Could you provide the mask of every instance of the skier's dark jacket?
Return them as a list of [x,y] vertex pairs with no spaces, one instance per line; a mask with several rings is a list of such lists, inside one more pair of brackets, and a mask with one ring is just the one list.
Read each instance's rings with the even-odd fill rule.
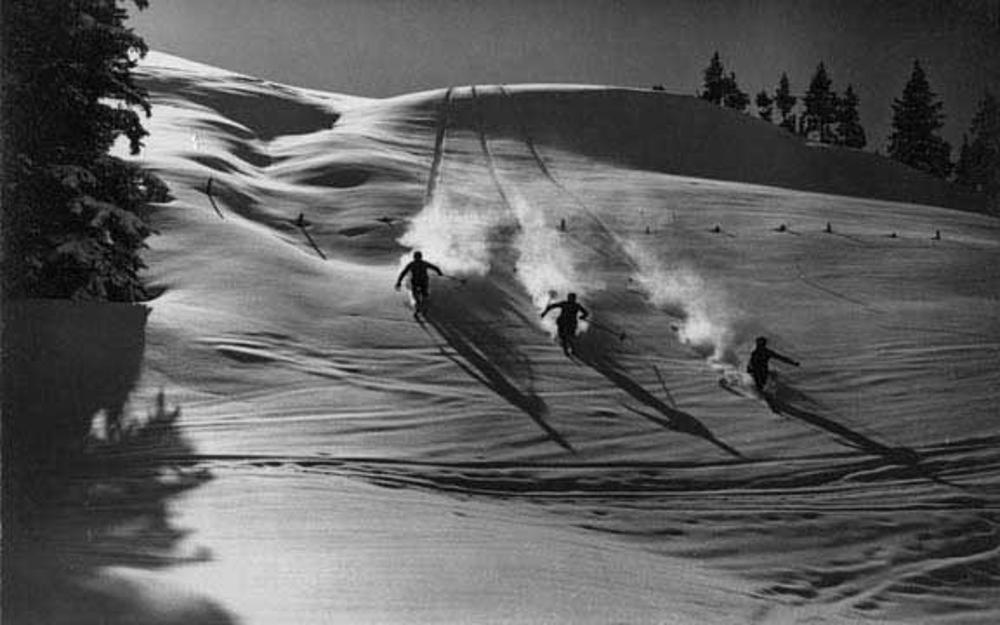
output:
[[774,358],[792,365],[798,366],[797,362],[776,352],[773,351],[766,347],[758,346],[752,351],[747,368],[747,372],[752,373],[761,373],[767,371],[770,358]]
[[584,307],[575,301],[571,302],[567,300],[562,302],[555,303],[548,305],[543,313],[543,316],[554,308],[560,308],[560,313],[557,319],[557,327],[562,331],[574,331],[577,325],[578,317],[582,319],[586,319],[589,313]]
[[429,278],[428,269],[433,270],[439,275],[443,275],[442,271],[435,265],[421,259],[414,259],[402,270],[397,281],[397,284],[401,282],[408,272],[411,277],[411,285],[415,287],[426,287],[429,283]]

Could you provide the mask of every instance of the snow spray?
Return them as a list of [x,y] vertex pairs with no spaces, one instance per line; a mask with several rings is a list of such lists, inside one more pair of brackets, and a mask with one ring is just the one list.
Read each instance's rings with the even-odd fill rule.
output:
[[[508,200],[520,227],[514,244],[518,253],[516,264],[517,277],[540,312],[552,302],[564,299],[569,292],[576,292],[579,299],[584,300],[587,293],[603,289],[603,282],[596,279],[589,279],[578,270],[578,264],[572,250],[565,244],[566,239],[558,224],[548,224],[544,212],[534,207],[514,189],[509,189]],[[539,322],[553,336],[557,334],[556,315],[549,314]],[[583,332],[588,328],[585,320],[578,323],[578,333]]]
[[[511,218],[501,212],[489,212],[465,209],[452,204],[445,193],[437,193],[421,212],[414,217],[407,231],[399,240],[402,245],[422,252],[426,260],[440,267],[447,274],[484,275],[489,271],[491,262],[489,244],[492,232]],[[411,254],[407,253],[400,258],[400,268],[409,262]]]
[[625,250],[635,262],[637,268],[634,278],[652,305],[682,319],[676,328],[680,340],[715,361],[736,364],[737,358],[734,349],[734,311],[728,303],[724,292],[711,286],[691,267],[684,265],[665,267],[654,253],[632,240],[624,241]]

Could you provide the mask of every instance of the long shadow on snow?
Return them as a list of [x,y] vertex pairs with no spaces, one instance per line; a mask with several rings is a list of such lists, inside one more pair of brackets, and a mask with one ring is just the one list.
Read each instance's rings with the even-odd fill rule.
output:
[[[532,391],[533,379],[531,364],[527,357],[520,353],[498,328],[503,322],[504,315],[513,309],[505,303],[506,297],[498,289],[487,281],[468,279],[460,294],[448,289],[436,289],[425,318],[427,322],[465,362],[452,358],[466,372],[530,417],[545,433],[549,439],[571,452],[576,450],[544,419],[548,414],[548,408],[543,399]],[[473,309],[467,302],[475,302],[480,305]]]
[[818,406],[817,402],[808,395],[781,381],[778,374],[773,374],[773,390],[764,394],[764,400],[775,413],[795,418],[827,431],[841,438],[848,446],[883,458],[888,464],[902,466],[918,475],[944,485],[962,489],[966,487],[939,477],[930,466],[923,462],[919,453],[911,448],[903,446],[890,447],[872,439],[833,420],[801,407],[803,405]]
[[799,419],[839,436],[850,446],[863,451],[884,457],[901,464],[913,464],[919,461],[919,457],[914,450],[904,447],[889,447],[830,419],[800,407],[802,404],[817,405],[808,395],[780,381],[778,374],[772,373],[773,391],[769,391],[764,394],[764,399],[773,412]]
[[664,418],[625,406],[637,414],[667,429],[699,437],[713,444],[737,458],[743,458],[739,451],[721,441],[702,423],[692,415],[667,405],[649,392],[640,384],[628,376],[614,357],[615,345],[611,336],[594,332],[589,332],[577,337],[575,353],[578,359],[598,372],[638,401],[658,411]]

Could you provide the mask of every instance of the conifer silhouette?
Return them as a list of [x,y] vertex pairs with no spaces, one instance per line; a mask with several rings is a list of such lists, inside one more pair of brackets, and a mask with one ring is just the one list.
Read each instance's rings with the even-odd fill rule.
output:
[[[9,296],[137,301],[146,296],[138,274],[144,265],[138,253],[152,231],[139,212],[148,202],[167,200],[167,187],[154,175],[108,153],[117,139],[124,136],[133,155],[140,151],[145,134],[136,108],[150,115],[148,94],[136,83],[131,71],[147,50],[146,43],[124,24],[128,13],[114,0],[40,0],[5,3],[3,24],[4,66],[3,79],[4,159],[4,212],[5,291]],[[147,0],[134,0],[139,9],[147,7]]]
[[911,75],[900,98],[893,101],[892,131],[889,138],[888,153],[890,157],[909,166],[941,178],[947,178],[952,168],[950,157],[951,146],[936,133],[943,127],[943,105],[932,90],[919,61],[915,61]]

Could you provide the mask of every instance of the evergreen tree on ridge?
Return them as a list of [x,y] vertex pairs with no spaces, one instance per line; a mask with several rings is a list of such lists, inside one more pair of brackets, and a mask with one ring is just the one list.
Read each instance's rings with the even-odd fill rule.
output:
[[780,115],[779,126],[793,133],[796,131],[797,120],[792,111],[797,102],[797,98],[791,94],[787,74],[783,72],[780,79],[778,88],[775,94],[774,103]]
[[965,136],[955,172],[957,183],[985,194],[993,209],[1000,208],[1000,102],[988,91],[980,102],[970,126],[971,141]]
[[856,149],[864,148],[867,142],[865,132],[860,122],[860,116],[858,110],[859,98],[849,84],[843,96],[836,98],[836,115],[837,123],[836,130],[837,144]]
[[913,70],[900,98],[894,100],[892,106],[893,110],[892,131],[889,137],[888,153],[890,157],[909,166],[940,178],[947,178],[952,168],[950,157],[951,146],[936,133],[943,127],[943,105],[932,90],[919,61],[914,61]]
[[832,82],[827,73],[824,63],[820,62],[803,99],[804,111],[802,116],[800,130],[803,135],[808,137],[815,133],[817,140],[823,143],[832,143],[834,139],[834,134],[832,126],[836,120],[836,97],[831,88]]

